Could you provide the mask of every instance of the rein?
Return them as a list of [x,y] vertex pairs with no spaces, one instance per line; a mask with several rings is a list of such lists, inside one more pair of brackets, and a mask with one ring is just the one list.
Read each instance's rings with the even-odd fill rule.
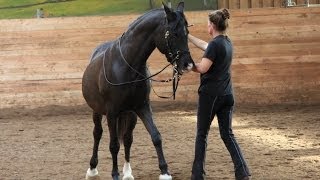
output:
[[[112,82],[107,78],[105,66],[105,58],[107,50],[104,52],[103,61],[103,69],[105,80],[111,85],[115,86],[119,86],[131,84],[148,80],[150,79],[151,81],[160,82],[168,82],[172,81],[173,83],[173,93],[172,95],[168,97],[164,96],[161,96],[157,94],[152,86],[151,86],[153,91],[158,97],[163,98],[169,98],[173,97],[174,100],[175,98],[175,94],[177,90],[180,77],[177,70],[175,62],[179,59],[179,53],[174,57],[172,61],[159,71],[156,73],[147,77],[142,74],[135,69],[128,63],[123,54],[121,48],[121,38],[124,34],[119,38],[119,42],[118,40],[120,55],[121,57],[124,61],[130,68],[132,70],[139,75],[143,77],[142,79],[141,79],[130,81],[119,83],[114,83]],[[157,80],[151,78],[154,77],[161,73],[162,72],[168,67],[172,64],[174,64],[173,73],[173,77],[169,79],[165,80]],[[172,53],[168,53],[170,54],[171,57],[172,55]],[[167,35],[165,38],[167,39]],[[168,30],[166,33],[167,34]],[[149,72],[148,68],[147,69]]]
[[172,84],[173,92],[171,96],[162,96],[157,94],[152,86],[151,86],[153,91],[157,97],[161,98],[165,98],[167,99],[173,97],[174,101],[175,99],[175,95],[179,84],[180,78],[180,77],[177,72],[176,73],[174,68],[173,74],[173,78],[169,79],[169,81],[164,81],[167,82],[172,81]]
[[[165,80],[156,80],[151,78],[155,76],[156,75],[157,75],[167,68],[169,65],[175,63],[175,61],[179,59],[179,55],[178,55],[170,62],[171,63],[167,65],[161,70],[157,73],[154,74],[147,78],[148,77],[146,77],[138,71],[131,66],[127,61],[122,52],[121,47],[121,38],[120,38],[118,42],[119,48],[119,50],[121,57],[127,65],[128,66],[129,66],[131,70],[132,70],[138,74],[143,77],[151,80],[151,81],[160,82],[169,82],[173,80],[174,76],[172,78]],[[179,72],[177,71],[175,65],[173,71],[177,73]],[[123,35],[121,37],[124,35],[124,32]],[[131,82],[126,82],[129,83]]]
[[[105,80],[111,85],[116,86],[120,86],[124,85],[131,84],[139,82],[145,81],[149,79],[153,80],[151,78],[159,74],[163,71],[170,65],[171,65],[170,63],[167,65],[162,69],[158,72],[148,77],[146,77],[140,73],[138,72],[130,66],[127,62],[126,60],[126,62],[129,66],[130,67],[136,72],[140,75],[144,77],[144,78],[136,80],[130,81],[119,83],[114,83],[110,81],[107,77],[105,69],[105,63],[104,65],[105,59],[106,51],[105,51],[103,59],[103,67]],[[161,82],[168,82],[172,80],[160,80],[162,81],[158,81]]]
[[[103,72],[105,80],[111,85],[114,86],[121,86],[135,83],[145,81],[149,79],[152,81],[159,82],[168,82],[172,81],[172,86],[173,92],[171,96],[162,96],[157,94],[152,86],[151,84],[152,91],[156,94],[154,95],[158,96],[160,98],[168,98],[166,99],[173,97],[173,99],[175,99],[175,95],[179,85],[180,77],[178,71],[174,65],[173,72],[173,77],[169,79],[165,80],[159,80],[151,79],[156,76],[162,72],[168,67],[172,64],[170,63],[166,65],[166,66],[156,73],[147,77],[142,74],[135,69],[127,62],[122,53],[120,43],[120,38],[119,41],[120,53],[121,57],[130,68],[131,69],[138,74],[144,78],[132,81],[129,81],[121,83],[114,83],[109,80],[106,73],[105,62],[106,50],[103,56],[102,62],[103,66]],[[178,56],[171,60],[175,62],[178,58]],[[147,70],[149,71],[148,67]]]
[[[172,59],[170,63],[166,65],[166,66],[156,73],[147,77],[139,72],[128,63],[122,52],[121,47],[121,39],[124,35],[125,33],[122,34],[118,41],[120,55],[123,60],[131,70],[132,70],[139,75],[143,77],[142,79],[138,79],[136,80],[119,83],[114,83],[110,81],[107,77],[105,67],[105,58],[107,50],[104,52],[103,61],[103,68],[105,80],[111,85],[115,86],[119,86],[126,85],[139,82],[145,81],[150,79],[151,81],[160,82],[168,82],[172,81],[173,93],[172,95],[168,97],[164,96],[161,96],[156,93],[154,89],[151,84],[151,86],[153,91],[159,98],[169,98],[173,97],[173,99],[175,99],[175,95],[177,90],[180,79],[181,78],[178,72],[177,67],[176,61],[179,60],[181,51],[180,53],[179,49],[174,55],[172,52],[168,38],[170,33],[169,28],[168,25],[166,29],[165,36],[165,40],[168,52],[168,56]],[[173,77],[169,79],[165,80],[159,80],[151,79],[156,76],[165,70],[169,65],[173,65]],[[167,26],[168,24],[168,22],[166,18]],[[149,71],[148,67],[146,71]],[[181,18],[180,16],[177,17]]]

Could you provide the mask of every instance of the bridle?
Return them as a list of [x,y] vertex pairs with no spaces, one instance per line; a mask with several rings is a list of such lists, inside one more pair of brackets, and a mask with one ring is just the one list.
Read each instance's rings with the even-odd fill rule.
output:
[[[132,71],[133,71],[144,78],[135,80],[131,81],[128,81],[120,83],[114,83],[112,82],[107,78],[105,66],[105,58],[107,50],[104,52],[103,59],[103,70],[105,79],[110,85],[115,86],[119,86],[131,84],[144,81],[149,80],[157,82],[168,82],[172,81],[173,92],[171,96],[161,96],[156,93],[152,86],[151,86],[153,91],[158,97],[163,98],[169,98],[173,97],[175,100],[175,96],[181,76],[178,71],[177,68],[177,62],[180,58],[181,51],[178,50],[174,53],[172,53],[172,49],[169,42],[170,31],[169,30],[168,21],[166,31],[164,36],[168,53],[166,55],[169,62],[166,66],[156,73],[147,77],[139,72],[128,63],[122,52],[121,47],[121,40],[125,33],[122,34],[118,41],[119,50],[121,58]],[[162,72],[168,67],[170,66],[171,64],[173,68],[173,74],[172,78],[165,80],[159,80],[151,79],[156,76]],[[187,54],[188,51],[183,52]],[[148,67],[147,70],[149,71]]]

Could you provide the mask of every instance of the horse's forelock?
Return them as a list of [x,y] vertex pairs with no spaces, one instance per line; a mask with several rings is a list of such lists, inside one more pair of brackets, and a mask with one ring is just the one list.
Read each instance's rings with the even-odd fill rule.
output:
[[185,13],[183,13],[179,11],[174,12],[176,13],[176,17],[175,21],[170,23],[172,25],[169,27],[172,31],[176,31],[178,26],[182,21],[183,25],[183,26],[188,27],[188,23],[184,14]]

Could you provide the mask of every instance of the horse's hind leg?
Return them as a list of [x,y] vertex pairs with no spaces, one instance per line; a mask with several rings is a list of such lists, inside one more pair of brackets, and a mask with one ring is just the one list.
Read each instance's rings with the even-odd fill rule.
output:
[[103,131],[101,122],[102,120],[102,115],[98,113],[94,112],[93,111],[92,119],[93,117],[94,126],[93,135],[94,139],[93,152],[90,162],[90,167],[88,170],[86,175],[86,179],[89,179],[90,177],[94,177],[98,175],[98,172],[96,168],[98,163],[98,150],[100,141]]
[[120,147],[120,145],[117,132],[117,118],[109,114],[108,115],[107,119],[108,121],[108,125],[110,137],[110,140],[109,149],[111,153],[113,162],[112,175],[113,180],[117,180],[119,179],[118,162],[117,157]]
[[126,161],[123,168],[123,180],[133,180],[134,178],[132,175],[132,170],[130,166],[130,151],[133,140],[133,131],[137,122],[137,116],[136,114],[132,112],[127,112],[129,113],[125,113],[125,115],[123,118],[121,121],[125,121],[126,124],[126,128],[125,133],[123,137],[124,148],[125,152],[125,161]]

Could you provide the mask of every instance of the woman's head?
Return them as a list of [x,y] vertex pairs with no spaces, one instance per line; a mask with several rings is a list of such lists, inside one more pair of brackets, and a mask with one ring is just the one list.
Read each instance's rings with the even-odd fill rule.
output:
[[228,20],[230,17],[230,15],[227,9],[222,9],[214,11],[210,13],[209,12],[208,19],[208,31],[211,36],[214,32],[215,31],[220,33],[224,33],[228,27]]

